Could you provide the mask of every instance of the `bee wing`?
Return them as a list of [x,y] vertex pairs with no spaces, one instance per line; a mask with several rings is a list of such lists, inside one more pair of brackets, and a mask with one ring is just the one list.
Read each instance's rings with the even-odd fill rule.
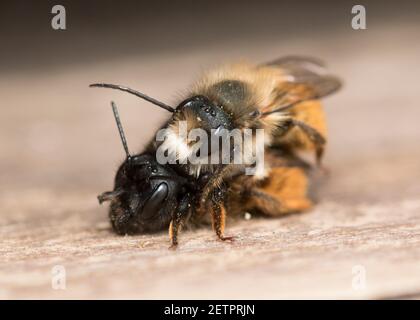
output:
[[296,65],[310,65],[325,68],[325,63],[320,59],[314,57],[302,56],[284,56],[263,64],[263,65],[270,66],[275,66]]
[[266,67],[280,68],[285,76],[287,81],[282,81],[273,89],[273,99],[271,104],[263,108],[263,113],[270,114],[274,112],[280,112],[292,107],[295,104],[306,100],[317,99],[324,97],[333,93],[341,87],[342,82],[338,77],[328,74],[323,62],[315,58],[292,56],[277,59],[262,65]]

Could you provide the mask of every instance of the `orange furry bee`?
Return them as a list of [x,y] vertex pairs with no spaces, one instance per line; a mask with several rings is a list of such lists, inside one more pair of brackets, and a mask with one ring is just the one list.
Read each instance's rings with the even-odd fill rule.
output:
[[[116,174],[114,189],[99,196],[100,202],[111,200],[110,217],[114,230],[119,234],[152,232],[168,227],[173,248],[178,244],[178,231],[185,222],[192,220],[200,220],[206,213],[210,213],[214,230],[220,240],[233,239],[224,235],[226,212],[233,214],[248,211],[257,211],[271,216],[305,210],[313,206],[308,194],[308,171],[311,167],[297,155],[298,150],[314,152],[318,165],[321,161],[327,138],[327,132],[324,112],[318,100],[340,89],[341,83],[338,78],[325,72],[323,64],[316,59],[303,57],[285,57],[263,64],[256,65],[245,63],[229,65],[208,72],[192,86],[189,94],[175,108],[132,89],[113,84],[94,84],[90,86],[118,89],[134,94],[172,113],[161,129],[165,131],[164,139],[153,139],[142,153],[130,156],[115,104],[113,108],[127,157]],[[265,153],[262,169],[247,161],[237,163],[232,161],[234,153],[255,152],[242,144],[228,144],[228,161],[204,162],[191,160],[192,156],[208,160],[213,151],[205,147],[204,151],[200,148],[221,132],[234,131],[245,134],[245,130],[254,130],[250,139],[257,143],[255,130],[263,130],[263,145],[259,146]],[[188,134],[199,128],[208,135],[204,138],[200,137],[198,150],[196,140],[190,140]],[[160,151],[164,147],[165,154],[173,156],[174,162],[162,163]],[[244,174],[248,168],[256,168],[253,175]],[[181,126],[186,128],[187,135],[181,135]],[[218,148],[215,160],[223,156]],[[221,138],[230,141],[231,136]]]

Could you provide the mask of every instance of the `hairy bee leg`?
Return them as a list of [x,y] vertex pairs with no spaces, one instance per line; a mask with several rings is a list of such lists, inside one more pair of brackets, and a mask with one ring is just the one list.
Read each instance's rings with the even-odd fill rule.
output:
[[315,146],[315,150],[316,160],[317,166],[321,166],[321,160],[324,152],[326,141],[326,139],[314,128],[299,120],[298,120],[291,118],[289,123],[290,129],[294,127],[297,127],[301,129],[311,141],[314,145]]
[[254,206],[261,210],[263,207],[265,212],[275,212],[279,210],[282,206],[282,205],[281,201],[280,201],[271,195],[261,190],[256,189],[252,189],[254,190],[250,191],[250,196],[254,198],[253,199]]
[[231,170],[231,166],[229,165],[226,165],[219,167],[214,173],[212,178],[210,178],[203,190],[200,196],[200,207],[204,207],[204,209],[206,209],[206,205],[212,193],[214,194],[219,189],[225,175],[227,173]]
[[191,206],[191,197],[189,193],[188,192],[181,200],[177,208],[177,209],[173,215],[173,217],[169,227],[169,235],[171,243],[170,249],[174,249],[177,247],[178,243],[178,234],[185,219],[188,214],[189,210]]
[[242,215],[246,212],[259,213],[269,216],[280,216],[305,211],[313,207],[314,194],[311,192],[310,183],[310,177],[304,167],[294,166],[279,166],[270,169],[269,175],[262,180],[256,180],[251,177],[245,176],[238,177],[236,181],[232,181],[229,186],[229,191],[225,201],[226,207],[230,214],[235,215]]
[[277,199],[273,196],[263,191],[256,190],[251,193],[252,197],[254,197],[253,202],[253,207],[263,212],[268,215],[283,215],[295,212],[299,212],[307,210],[312,207],[312,202],[308,199],[291,199],[285,203]]
[[224,206],[220,204],[214,203],[213,202],[211,211],[212,213],[213,229],[214,229],[218,238],[223,241],[229,240],[232,241],[234,237],[230,236],[224,236],[225,225],[226,221],[226,212]]
[[223,204],[224,198],[226,193],[224,188],[216,188],[213,192],[212,196],[210,200],[210,209],[212,217],[212,224],[218,238],[223,241],[230,240],[231,242],[234,238],[231,236],[224,236],[224,233],[226,221],[226,212],[225,208]]

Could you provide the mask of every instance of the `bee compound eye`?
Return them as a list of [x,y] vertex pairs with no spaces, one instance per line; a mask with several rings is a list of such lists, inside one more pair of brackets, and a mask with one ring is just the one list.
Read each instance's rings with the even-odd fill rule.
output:
[[162,204],[166,199],[168,195],[169,191],[169,189],[168,185],[164,182],[163,182],[156,187],[153,192],[149,199],[147,200],[146,201],[142,211],[142,216],[146,219],[151,218],[157,214],[162,206]]

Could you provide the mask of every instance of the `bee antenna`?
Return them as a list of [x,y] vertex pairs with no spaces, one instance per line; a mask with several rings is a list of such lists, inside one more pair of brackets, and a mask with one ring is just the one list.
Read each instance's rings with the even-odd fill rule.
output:
[[140,92],[125,86],[111,84],[101,83],[97,83],[89,85],[89,87],[93,87],[108,88],[124,91],[137,96],[168,111],[174,113],[175,109],[172,107],[166,104],[146,95]]
[[126,153],[127,159],[130,159],[131,157],[131,156],[128,149],[127,142],[125,136],[119,116],[117,107],[113,101],[111,101],[111,104],[114,115],[118,129],[121,139],[122,143]]

